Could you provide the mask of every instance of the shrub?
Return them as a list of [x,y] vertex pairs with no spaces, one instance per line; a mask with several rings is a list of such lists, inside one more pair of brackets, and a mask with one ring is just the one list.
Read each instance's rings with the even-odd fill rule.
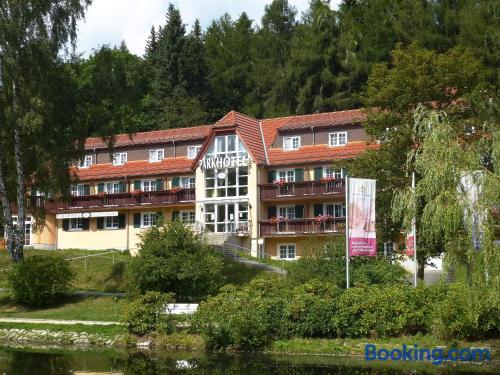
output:
[[330,321],[335,313],[337,300],[342,292],[342,290],[332,284],[324,283],[314,280],[294,288],[292,295],[284,310],[284,316],[286,320],[286,335],[306,337],[328,337],[332,335]]
[[448,286],[445,297],[436,304],[434,311],[434,331],[439,337],[446,338],[463,338],[470,339],[487,337],[497,335],[500,330],[500,298],[498,292],[493,289],[482,290],[479,294],[477,290],[472,290],[462,283],[456,283]]
[[[298,285],[315,279],[334,284],[341,288],[345,288],[346,284],[345,244],[345,240],[337,237],[332,237],[331,241],[320,247],[314,245],[307,251],[305,255],[288,267],[288,275],[290,282],[294,285]],[[396,263],[391,263],[386,257],[352,257],[350,263],[350,280],[352,286],[385,285],[409,285],[407,273],[403,267]]]
[[38,255],[27,258],[21,262],[14,265],[13,269],[8,275],[8,281],[12,296],[17,302],[31,306],[40,306],[55,304],[71,290],[71,283],[75,275],[69,266],[68,262],[62,258],[57,256],[44,256]]
[[188,227],[176,220],[160,226],[151,228],[142,235],[138,255],[132,258],[126,270],[127,284],[132,292],[144,293],[148,291],[169,292],[174,293],[177,301],[189,301],[198,300],[214,293],[219,289],[223,282],[222,270],[224,265],[222,255],[218,254]]
[[172,320],[169,315],[165,313],[165,308],[168,303],[173,303],[174,299],[172,294],[164,294],[157,292],[147,292],[146,294],[131,302],[125,309],[122,320],[128,332],[132,334],[140,336],[155,331],[162,331],[166,333],[172,333],[174,328]]
[[247,286],[243,288],[237,288],[231,285],[223,287],[220,294],[201,303],[195,319],[198,332],[202,334],[209,349],[220,349],[251,350],[260,348],[265,346],[273,340],[279,338],[282,331],[283,321],[283,310],[287,300],[278,293],[284,289],[271,287],[272,279],[279,280],[273,277],[264,277],[253,281]]

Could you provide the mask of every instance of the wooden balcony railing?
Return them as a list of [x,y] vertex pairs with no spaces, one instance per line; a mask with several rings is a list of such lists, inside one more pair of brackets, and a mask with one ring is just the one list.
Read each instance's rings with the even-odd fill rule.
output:
[[260,189],[260,194],[261,200],[265,200],[290,197],[333,195],[345,193],[344,179],[336,179],[328,181],[312,181],[290,182],[280,185],[272,183],[259,185]]
[[260,232],[261,236],[286,235],[311,234],[345,233],[345,218],[333,218],[323,222],[317,222],[315,218],[308,218],[304,219],[288,219],[283,222],[278,222],[267,220],[260,221]]
[[123,193],[99,195],[75,196],[70,197],[69,200],[55,199],[49,199],[42,197],[32,197],[31,201],[28,205],[38,207],[44,207],[49,212],[65,210],[104,208],[121,207],[129,207],[149,205],[161,205],[195,201],[195,189],[182,189],[180,190],[167,190],[144,192]]

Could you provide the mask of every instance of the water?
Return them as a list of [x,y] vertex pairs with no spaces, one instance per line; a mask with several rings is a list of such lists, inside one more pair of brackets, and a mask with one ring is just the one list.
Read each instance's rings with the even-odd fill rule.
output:
[[62,375],[90,373],[94,374],[137,374],[142,375],[165,374],[231,374],[254,375],[268,374],[319,375],[327,374],[360,375],[452,374],[463,375],[482,373],[489,374],[499,373],[497,368],[474,365],[446,366],[437,366],[422,363],[403,366],[397,363],[367,363],[361,359],[323,356],[272,356],[260,354],[250,355],[219,355],[199,353],[171,351],[145,352],[110,352],[70,351],[38,351],[18,349],[0,348],[0,375]]

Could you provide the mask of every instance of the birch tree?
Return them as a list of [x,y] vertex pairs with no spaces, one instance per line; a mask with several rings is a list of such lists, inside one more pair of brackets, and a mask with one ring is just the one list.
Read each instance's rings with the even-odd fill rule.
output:
[[[13,261],[18,262],[22,260],[25,235],[24,231],[27,203],[27,179],[36,171],[38,184],[50,177],[63,176],[67,170],[67,160],[74,156],[78,146],[75,142],[80,132],[73,127],[71,108],[75,112],[74,103],[65,94],[71,81],[68,73],[61,64],[61,54],[74,46],[76,39],[76,24],[92,0],[0,0],[0,66],[1,76],[0,101],[1,107],[0,121],[0,195],[7,249]],[[13,207],[17,209],[17,224],[15,227],[12,219]]]

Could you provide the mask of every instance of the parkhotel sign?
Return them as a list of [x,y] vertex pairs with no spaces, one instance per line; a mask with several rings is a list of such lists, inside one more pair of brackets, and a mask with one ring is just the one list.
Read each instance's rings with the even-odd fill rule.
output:
[[201,159],[199,165],[202,172],[208,169],[234,168],[235,167],[248,166],[249,162],[249,158],[245,154],[245,156],[230,156]]

